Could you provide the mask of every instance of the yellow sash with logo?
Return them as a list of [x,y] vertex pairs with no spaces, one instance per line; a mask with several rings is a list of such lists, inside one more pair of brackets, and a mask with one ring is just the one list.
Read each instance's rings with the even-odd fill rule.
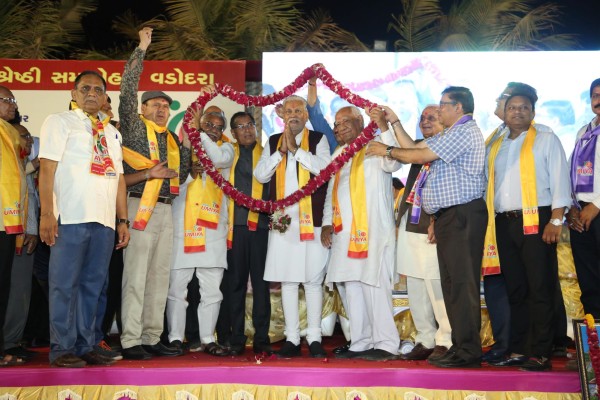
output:
[[[519,163],[522,200],[523,224],[523,230],[525,235],[536,234],[539,232],[539,220],[537,200],[537,192],[535,174],[535,163],[533,149],[535,138],[537,133],[533,122],[527,132],[521,150]],[[482,263],[482,275],[491,275],[500,273],[500,267],[499,252],[497,247],[495,221],[495,209],[494,205],[495,189],[495,160],[505,136],[501,136],[493,142],[488,158],[488,183],[486,197],[486,201],[488,212],[488,222],[484,246],[484,251]]]
[[25,212],[25,205],[21,200],[22,185],[24,181],[24,171],[20,164],[19,153],[19,134],[7,121],[0,119],[0,200],[4,229],[7,234],[20,234],[24,232]]
[[[204,252],[206,249],[206,228],[213,229],[217,229],[220,215],[223,192],[207,174],[203,181],[202,174],[198,174],[196,178],[188,186],[186,195],[184,215],[184,253]],[[218,147],[228,141],[226,137],[222,135],[222,139],[217,142]],[[194,154],[192,154],[192,161],[197,162],[199,158]]]
[[[312,201],[311,196],[306,196],[299,201],[299,211],[300,241],[314,240],[314,225],[312,211]],[[287,154],[285,154],[276,169],[276,199],[279,200],[285,198],[285,182],[287,163]],[[298,187],[302,188],[307,184],[310,179],[310,172],[298,163]],[[309,150],[309,132],[307,128],[304,128],[300,145],[300,148],[308,152]],[[277,146],[278,149],[282,143],[283,134],[279,138]]]
[[[350,240],[347,254],[349,258],[368,258],[368,222],[366,198],[366,187],[363,164],[364,164],[365,148],[363,148],[353,156],[350,174],[350,193],[353,218],[350,235]],[[333,222],[334,232],[337,233],[343,229],[340,209],[338,195],[338,189],[340,177],[340,171],[338,171],[335,177],[334,186],[332,195],[333,211]]]
[[[166,127],[158,127],[155,123],[140,116],[142,120],[146,124],[149,147],[150,159],[133,150],[123,146],[123,158],[128,165],[138,171],[150,168],[160,162],[159,151],[156,138],[156,132],[162,133],[166,131]],[[140,202],[132,227],[133,229],[144,230],[151,216],[157,202],[163,180],[158,178],[146,181]],[[180,155],[177,143],[170,133],[167,132],[167,153],[168,167],[179,172],[180,160]],[[179,177],[170,179],[170,192],[173,194],[179,194]]]
[[[227,247],[228,249],[232,249],[234,218],[234,204],[233,200],[229,199],[228,212],[228,224]],[[252,178],[251,197],[255,199],[262,199],[263,186],[253,175]],[[233,144],[235,154],[229,178],[230,185],[235,186],[235,169],[240,153],[238,142]],[[257,212],[249,211],[247,222],[248,229],[251,231],[256,231],[258,223],[259,215]],[[261,156],[263,149],[262,145],[256,141],[252,154],[252,165],[254,170]]]

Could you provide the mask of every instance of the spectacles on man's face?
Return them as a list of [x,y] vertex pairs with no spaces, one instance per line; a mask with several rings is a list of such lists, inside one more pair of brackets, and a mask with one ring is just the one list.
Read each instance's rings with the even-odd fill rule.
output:
[[216,125],[208,121],[206,121],[203,123],[206,127],[206,129],[212,130],[216,130],[220,132],[223,132],[224,130],[225,129],[223,125]]
[[93,90],[95,94],[99,96],[104,94],[104,88],[97,86],[92,87],[92,86],[87,85],[83,85],[78,88],[78,90],[82,93],[87,95],[89,92]]
[[12,104],[16,105],[17,104],[17,100],[14,98],[4,97],[3,96],[0,100],[8,104]]
[[433,115],[428,115],[430,116],[421,116],[420,121],[420,122],[424,122],[427,121],[433,123],[438,122],[438,118],[437,117]]
[[439,103],[439,107],[441,108],[446,105],[455,105],[458,103],[455,101],[440,101]]
[[25,134],[20,134],[20,137],[24,139],[28,140],[32,138],[32,135],[29,133]]
[[246,129],[251,129],[255,127],[255,125],[253,122],[249,122],[245,124],[239,124],[234,126],[234,127],[232,128],[241,130]]

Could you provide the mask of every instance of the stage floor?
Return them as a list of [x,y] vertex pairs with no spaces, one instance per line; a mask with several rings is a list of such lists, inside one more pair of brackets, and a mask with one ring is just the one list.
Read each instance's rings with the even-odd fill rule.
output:
[[[335,359],[331,353],[332,348],[340,344],[340,337],[323,338],[323,344],[331,356],[323,359],[310,358],[306,346],[302,347],[303,357],[291,359],[278,359],[274,356],[262,359],[254,355],[249,347],[243,356],[216,357],[201,353],[188,353],[179,357],[159,357],[146,361],[121,360],[109,367],[87,367],[80,369],[65,369],[48,367],[47,349],[38,349],[38,356],[23,366],[0,369],[0,398],[11,388],[41,387],[52,386],[71,387],[95,385],[133,386],[137,387],[150,386],[231,384],[319,388],[341,387],[348,388],[356,387],[417,388],[429,390],[492,392],[533,392],[577,395],[581,393],[578,372],[565,370],[566,358],[553,358],[553,371],[538,373],[520,371],[516,368],[496,368],[485,365],[478,369],[446,369],[434,367],[423,361],[399,361],[376,362]],[[273,348],[278,348],[281,343],[276,343]]]

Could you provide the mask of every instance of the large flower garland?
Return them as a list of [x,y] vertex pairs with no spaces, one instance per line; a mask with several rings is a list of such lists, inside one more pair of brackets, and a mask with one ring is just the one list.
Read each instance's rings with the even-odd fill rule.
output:
[[276,103],[293,94],[307,82],[311,77],[316,76],[335,93],[348,102],[360,108],[371,108],[377,105],[353,93],[332,77],[330,73],[322,66],[316,64],[304,70],[290,85],[278,92],[265,96],[251,96],[235,91],[230,85],[215,84],[215,93],[204,92],[188,107],[183,120],[183,128],[188,135],[193,149],[206,172],[221,189],[228,196],[237,204],[258,212],[272,213],[277,210],[290,206],[298,202],[304,197],[312,194],[342,168],[354,155],[358,151],[374,138],[377,127],[375,122],[371,121],[361,134],[350,145],[316,176],[312,178],[306,185],[290,195],[276,202],[255,199],[239,191],[223,178],[201,146],[200,133],[192,126],[192,110],[198,111],[218,93],[240,104],[248,106],[264,106]]
[[586,314],[585,317],[588,340],[590,359],[596,378],[600,377],[600,355],[599,340],[595,325],[594,317],[590,314]]

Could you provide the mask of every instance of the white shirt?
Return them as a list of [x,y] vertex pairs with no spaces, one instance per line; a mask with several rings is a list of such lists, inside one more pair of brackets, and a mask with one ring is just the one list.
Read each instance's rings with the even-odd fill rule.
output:
[[[539,124],[535,124],[537,132],[533,147],[536,180],[537,202],[539,207],[549,206],[553,209],[564,207],[570,207],[572,203],[570,192],[570,185],[569,170],[563,148],[559,139],[549,127]],[[494,186],[495,190],[494,207],[497,213],[522,209],[520,158],[521,150],[527,131],[523,132],[514,139],[509,139],[509,127],[503,129],[503,140],[495,161],[495,179]],[[486,155],[486,176],[489,176],[488,165],[488,158]],[[487,147],[488,156],[492,145]]]
[[[173,244],[172,269],[193,268],[227,268],[227,262],[226,258],[227,252],[226,242],[228,227],[228,197],[222,195],[218,224],[216,229],[205,228],[205,252],[184,253],[184,225],[185,203],[188,185],[194,181],[190,174],[185,182],[180,185],[180,195],[174,199],[172,206],[173,220]],[[219,146],[208,137],[205,132],[201,132],[201,141],[204,149],[216,168],[220,168],[223,176],[228,179],[230,171],[229,167],[233,164],[234,150],[232,145],[226,142]],[[203,181],[212,179],[205,173],[201,176]]]
[[[54,180],[54,214],[59,217],[62,224],[74,224],[96,222],[114,229],[116,218],[116,204],[119,176],[123,174],[121,140],[121,135],[112,125],[108,124],[104,128],[108,151],[114,165],[116,176],[111,177],[92,174],[90,168],[92,158],[93,138],[91,121],[82,110],[78,109],[73,111],[66,111],[48,116],[41,127],[39,158],[44,158],[58,162]],[[106,117],[101,114],[101,118]]]
[[[346,163],[340,171],[340,177],[338,187],[338,196],[343,228],[341,232],[333,235],[326,282],[338,282],[357,281],[374,286],[379,286],[379,278],[384,252],[395,253],[395,226],[393,212],[393,204],[392,173],[401,167],[400,163],[387,157],[371,156],[365,156],[363,164],[366,195],[366,204],[368,220],[368,257],[362,259],[348,258],[348,251],[350,240],[350,234],[353,217],[351,199],[350,176],[352,165],[352,160]],[[332,225],[332,196],[335,176],[329,182],[324,211],[323,226]],[[388,144],[395,144],[395,140],[389,130],[374,140]],[[337,149],[332,157],[336,157],[346,146]],[[389,271],[388,275],[393,276],[393,271]]]
[[[597,140],[596,149],[594,160],[594,188],[593,192],[585,193],[576,193],[576,197],[578,201],[581,201],[593,203],[596,207],[600,208],[600,140]],[[577,135],[577,141],[585,133],[588,125],[584,125],[578,132]],[[596,117],[591,122],[593,130],[598,124]]]
[[[321,244],[320,239],[321,227],[314,227],[314,240],[308,241],[300,241],[299,214],[299,205],[297,203],[284,209],[291,218],[291,223],[286,232],[282,233],[274,230],[270,231],[264,279],[268,281],[281,282],[307,282],[311,280],[324,270],[329,252]],[[296,160],[312,173],[316,175],[329,164],[331,158],[328,141],[324,135],[316,147],[316,155],[298,148],[295,157],[291,152],[287,153],[285,196],[289,195],[298,190],[298,184]],[[267,142],[253,174],[261,184],[269,182],[282,158],[278,150],[270,155],[270,143]],[[302,134],[297,134],[296,139],[297,146],[301,142]]]

